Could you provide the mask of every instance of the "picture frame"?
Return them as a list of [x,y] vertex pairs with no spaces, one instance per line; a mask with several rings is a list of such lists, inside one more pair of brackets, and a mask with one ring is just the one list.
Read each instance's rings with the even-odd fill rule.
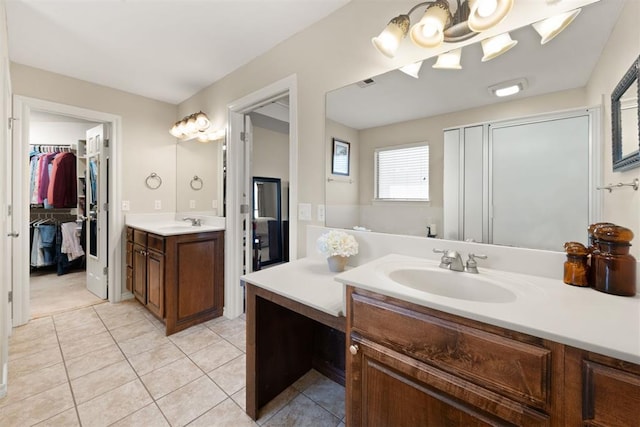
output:
[[332,167],[331,174],[336,175],[349,176],[350,172],[350,143],[345,141],[340,140],[336,138],[333,138],[332,161]]

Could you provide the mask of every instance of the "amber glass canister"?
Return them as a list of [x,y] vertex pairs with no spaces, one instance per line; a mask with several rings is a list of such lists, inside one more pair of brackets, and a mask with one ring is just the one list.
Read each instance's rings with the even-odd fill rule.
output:
[[605,222],[600,222],[592,224],[588,227],[589,243],[588,252],[589,250],[588,265],[589,269],[588,274],[588,280],[589,286],[594,287],[596,279],[597,271],[597,260],[600,256],[600,252],[598,247],[598,243],[595,234],[596,229],[603,226],[612,226],[616,224]]
[[587,260],[589,251],[585,246],[577,242],[568,242],[563,245],[567,254],[567,259],[564,264],[564,272],[563,279],[564,283],[571,285],[583,287],[589,286],[588,275],[589,267],[588,269]]
[[625,296],[634,296],[636,293],[636,261],[634,257],[629,254],[630,242],[633,238],[633,232],[627,228],[615,225],[598,227],[595,231],[595,236],[598,242],[598,249],[600,253],[596,261],[596,274],[594,288],[599,291],[611,294]]

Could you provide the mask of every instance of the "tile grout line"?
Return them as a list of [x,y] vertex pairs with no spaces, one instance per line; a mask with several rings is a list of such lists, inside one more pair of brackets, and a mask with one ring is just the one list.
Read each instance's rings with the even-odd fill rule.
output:
[[66,360],[61,344],[54,316],[52,315],[51,317],[57,342],[58,342],[58,346],[61,356],[63,365],[67,379],[67,384],[71,394],[76,415],[80,427],[82,427],[82,422],[79,415],[78,406],[73,388],[71,384],[71,381],[67,367]]

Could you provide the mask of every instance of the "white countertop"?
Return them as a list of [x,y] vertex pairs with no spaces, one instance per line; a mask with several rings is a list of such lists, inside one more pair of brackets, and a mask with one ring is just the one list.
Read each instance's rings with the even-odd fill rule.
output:
[[[163,236],[167,236],[217,231],[225,230],[225,220],[224,218],[201,215],[196,215],[169,213],[170,214],[131,214],[126,216],[125,221],[126,225],[135,228],[155,234]],[[202,224],[199,226],[194,226],[188,221],[181,220],[186,216],[200,219]]]
[[326,260],[321,258],[305,258],[279,265],[241,276],[242,280],[318,310],[337,317],[345,315],[345,293],[343,285],[334,280],[337,274],[329,271]]
[[[634,363],[640,364],[640,296],[624,297],[605,294],[590,288],[580,288],[564,284],[561,279],[562,271],[558,273],[559,280],[529,275],[492,270],[479,267],[480,275],[510,283],[509,289],[517,295],[514,301],[498,303],[479,302],[439,296],[400,285],[388,278],[382,271],[389,266],[415,265],[416,262],[427,263],[437,266],[437,262],[420,258],[391,254],[380,258],[340,274],[334,278],[339,282],[415,303],[427,307],[535,336]],[[296,276],[296,270],[286,275],[286,281],[298,285],[297,293],[305,294],[305,288],[299,285],[311,279],[306,276]],[[317,291],[313,291],[306,299],[314,299]],[[315,280],[329,278],[326,272]],[[465,272],[449,272],[453,274],[470,274]],[[326,298],[325,294],[317,298]]]

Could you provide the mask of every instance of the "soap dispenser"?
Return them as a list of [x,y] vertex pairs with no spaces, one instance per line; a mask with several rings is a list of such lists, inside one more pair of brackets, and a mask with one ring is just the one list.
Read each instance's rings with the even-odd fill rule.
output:
[[636,260],[629,252],[630,242],[633,238],[633,232],[627,228],[615,225],[604,225],[595,229],[594,233],[598,243],[599,256],[596,260],[596,272],[594,288],[599,291],[611,294],[625,296],[634,296],[636,293]]

